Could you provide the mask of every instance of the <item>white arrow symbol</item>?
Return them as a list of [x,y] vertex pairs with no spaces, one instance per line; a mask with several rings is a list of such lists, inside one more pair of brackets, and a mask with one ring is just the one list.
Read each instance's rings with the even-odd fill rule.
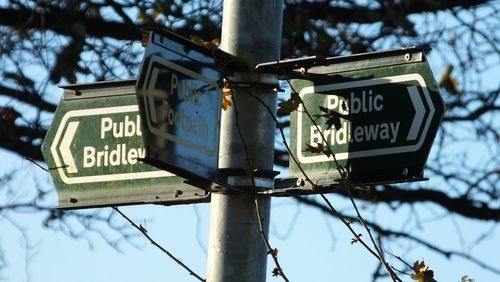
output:
[[158,123],[156,109],[154,101],[154,88],[156,84],[159,72],[159,68],[154,68],[152,71],[152,77],[149,84],[145,90],[145,95],[146,93],[145,100],[147,95],[147,105],[149,109],[149,113],[146,117],[150,118],[153,123]]
[[74,137],[79,124],[79,121],[74,121],[69,123],[67,128],[65,132],[60,145],[60,149],[61,155],[63,162],[66,166],[68,174],[69,173],[77,173],[78,171],[76,167],[74,159],[72,154],[71,153],[70,147]]
[[423,121],[425,113],[425,108],[423,104],[423,102],[418,91],[417,86],[411,86],[407,87],[407,92],[408,90],[413,105],[415,109],[415,114],[406,140],[411,141],[416,140],[419,131]]

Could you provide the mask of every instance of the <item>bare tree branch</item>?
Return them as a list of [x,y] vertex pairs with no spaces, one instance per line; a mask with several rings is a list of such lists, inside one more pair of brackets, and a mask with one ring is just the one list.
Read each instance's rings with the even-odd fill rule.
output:
[[[384,228],[380,225],[370,221],[365,220],[366,224],[376,232],[382,236],[388,238],[392,237],[399,238],[403,238],[417,243],[428,248],[433,251],[442,255],[449,259],[454,256],[463,258],[476,264],[482,268],[492,272],[500,276],[500,269],[482,261],[481,260],[463,252],[447,250],[432,243],[412,235],[408,232],[396,231]],[[329,207],[318,202],[309,197],[294,197],[298,202],[304,204],[317,208],[324,212],[351,222],[357,222],[360,220],[355,216],[350,216],[339,213],[335,215]]]
[[6,86],[0,85],[0,95],[4,95],[18,100],[29,104],[41,110],[50,112],[54,112],[57,106],[42,99],[42,98],[39,94],[22,91],[11,88]]

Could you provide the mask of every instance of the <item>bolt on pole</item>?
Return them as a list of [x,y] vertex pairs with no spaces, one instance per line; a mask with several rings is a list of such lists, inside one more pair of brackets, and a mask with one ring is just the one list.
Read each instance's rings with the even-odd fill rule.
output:
[[[252,177],[248,175],[227,176],[229,184],[242,189],[248,189],[249,193],[212,193],[208,251],[207,281],[212,282],[230,281],[257,282],[266,280],[267,249],[261,236],[253,191],[253,183],[262,188],[273,188],[273,178]],[[273,167],[275,123],[265,106],[276,111],[276,96],[271,90],[260,86],[279,83],[276,76],[246,72],[236,72],[230,80],[236,84],[251,81],[248,87],[236,87],[232,89],[232,106],[222,112],[219,163],[219,168],[224,169],[271,171]],[[222,36],[220,49],[253,65],[260,63],[278,60],[280,56],[283,0],[224,0],[223,7]],[[271,201],[269,197],[260,197],[259,201],[264,231],[267,237],[269,226]]]

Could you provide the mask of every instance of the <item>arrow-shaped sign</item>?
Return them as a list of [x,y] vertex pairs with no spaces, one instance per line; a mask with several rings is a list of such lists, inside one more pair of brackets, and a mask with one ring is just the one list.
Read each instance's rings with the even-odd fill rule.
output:
[[[141,121],[135,91],[135,81],[118,81],[69,86],[62,101],[56,110],[53,122],[42,145],[42,150],[57,189],[60,208],[74,208],[154,202],[174,204],[179,203],[207,201],[207,193],[202,189],[183,183],[184,179],[142,162],[145,157],[145,150],[142,135]],[[195,184],[204,188],[204,184]]]
[[[345,129],[326,128],[320,124],[318,127],[310,121],[303,105],[299,105],[297,117],[297,149],[296,153],[301,163],[313,163],[337,159],[340,160],[418,151],[422,145],[435,111],[424,80],[422,76],[415,73],[381,78],[306,87],[299,92],[300,96],[313,116],[319,114],[317,105],[326,106],[341,113],[345,113],[350,117],[344,121]],[[305,149],[309,145],[314,146],[323,142],[326,135],[330,145],[347,145],[345,152],[341,149],[334,155],[328,156],[324,154],[317,155],[308,153]],[[410,108],[400,117],[393,117],[403,109],[399,103],[405,99],[399,93],[395,94],[393,89],[388,89],[386,93],[377,92],[373,89],[397,87],[403,90],[398,92],[407,95]],[[334,102],[328,102],[329,95],[334,95]],[[425,108],[421,95],[423,96],[429,109]],[[400,88],[409,83],[416,83],[416,85]],[[344,135],[339,138],[334,138],[335,134]],[[409,116],[411,110],[415,111],[414,115]],[[386,121],[400,119],[393,123]],[[387,128],[387,134],[383,137],[385,128]],[[365,93],[359,97],[354,94]],[[340,109],[344,105],[349,109]],[[348,119],[357,120],[351,123]],[[366,93],[372,93],[369,97]],[[393,108],[396,112],[392,113]]]
[[[90,183],[110,181],[164,177],[173,175],[157,169],[150,169],[146,171],[141,166],[148,165],[138,163],[138,158],[143,156],[144,148],[127,148],[127,144],[131,144],[130,138],[136,138],[135,142],[142,142],[141,136],[137,133],[141,133],[140,124],[140,118],[137,105],[74,110],[66,112],[62,118],[53,143],[50,149],[62,181],[67,184]],[[129,136],[125,142],[127,128],[134,128],[134,132],[129,132]],[[85,129],[80,126],[82,118],[86,121]],[[103,133],[109,138],[100,138]]]
[[338,59],[328,59],[325,66],[312,67],[301,77],[292,81],[293,89],[298,92],[302,102],[291,117],[292,135],[292,150],[299,163],[290,163],[292,176],[303,177],[302,170],[310,175],[319,174],[336,174],[339,164],[348,170],[351,179],[364,182],[413,180],[422,178],[425,163],[444,109],[437,87],[423,52],[411,50],[412,54],[406,54],[401,50],[380,54],[367,54]]

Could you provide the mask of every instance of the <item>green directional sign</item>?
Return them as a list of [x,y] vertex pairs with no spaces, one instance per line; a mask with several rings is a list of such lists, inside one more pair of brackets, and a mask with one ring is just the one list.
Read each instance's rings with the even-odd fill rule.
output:
[[292,176],[303,177],[299,166],[311,175],[331,175],[338,178],[337,169],[341,166],[347,170],[351,180],[366,183],[409,181],[421,180],[423,176],[423,169],[444,111],[443,103],[440,97],[437,86],[423,51],[415,49],[366,54],[349,57],[328,59],[324,66],[313,67],[292,82],[293,87],[303,102],[291,118],[293,151],[299,163],[290,163]]
[[53,122],[42,145],[42,150],[56,186],[59,197],[59,206],[63,208],[72,208],[141,203],[148,202],[179,203],[197,201],[204,201],[207,197],[204,190],[184,183],[184,179],[142,162],[146,154],[142,138],[143,132],[135,93],[134,80],[113,82],[66,86],[64,98],[56,110]]
[[222,99],[219,87],[222,78],[220,72],[216,69],[215,60],[209,50],[173,33],[163,30],[157,30],[149,34],[149,42],[146,48],[143,61],[136,85],[139,109],[143,122],[144,134],[143,138],[146,146],[146,157],[147,161],[162,168],[190,178],[199,178],[215,180],[218,174],[220,120]]

